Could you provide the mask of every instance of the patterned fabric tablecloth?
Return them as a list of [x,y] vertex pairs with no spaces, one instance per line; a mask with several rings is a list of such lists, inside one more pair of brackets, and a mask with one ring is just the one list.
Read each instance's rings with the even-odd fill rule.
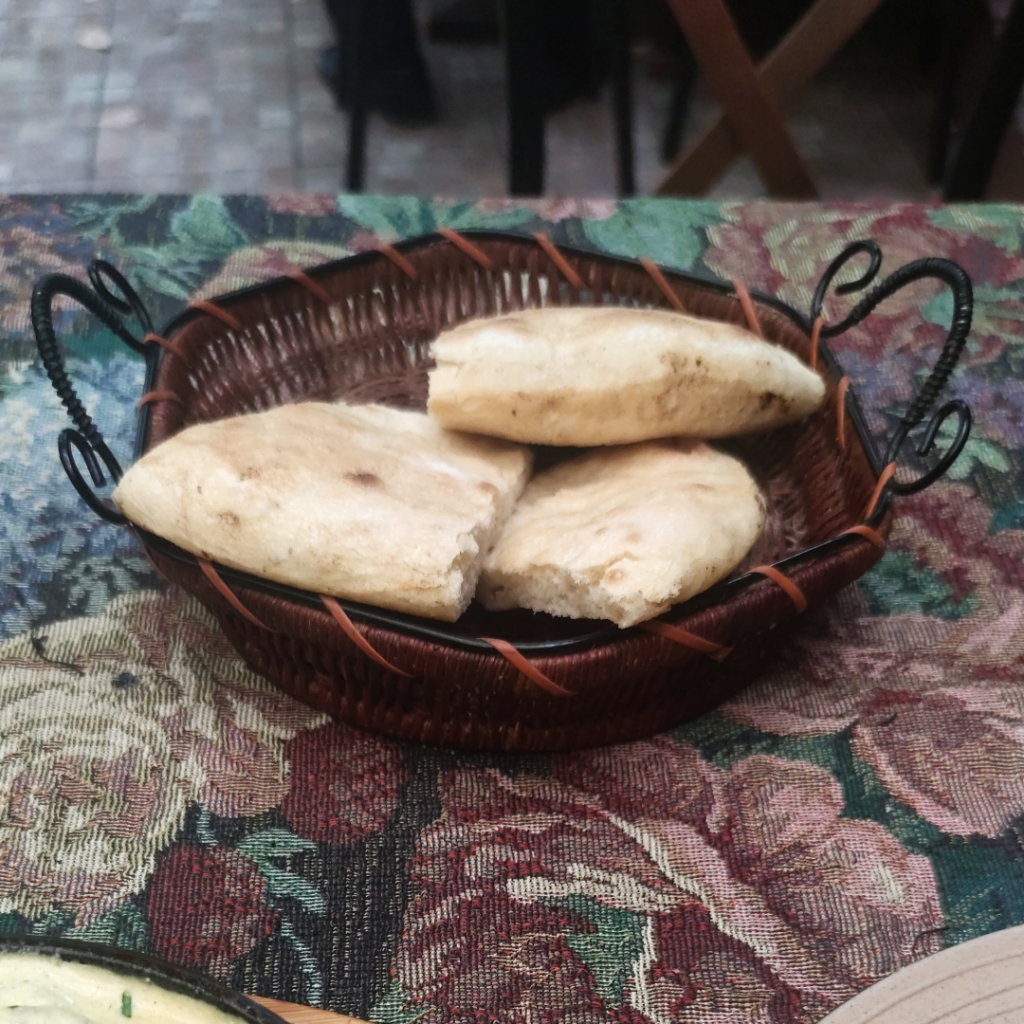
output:
[[[243,990],[355,1014],[376,1022],[810,1022],[900,966],[940,949],[1024,921],[1024,329],[1024,209],[1006,206],[716,204],[669,201],[462,204],[365,197],[78,197],[0,199],[0,930],[81,937],[149,951],[204,970]],[[962,264],[976,284],[973,335],[949,390],[973,405],[974,435],[949,476],[918,496],[901,499],[890,549],[874,570],[825,606],[808,610],[796,639],[753,687],[715,713],[643,743],[560,756],[473,755],[385,741],[333,723],[284,697],[246,669],[197,602],[160,582],[127,532],[98,521],[74,493],[57,460],[56,436],[68,422],[35,354],[27,307],[34,281],[53,270],[84,277],[84,263],[101,255],[126,272],[162,324],[189,300],[430,230],[438,226],[546,230],[556,240],[746,282],[805,310],[822,269],[851,240],[871,237],[883,247],[885,272],[919,256],[946,255]],[[948,292],[925,282],[901,293],[834,345],[880,438],[892,427],[943,339],[951,308]],[[78,390],[118,457],[128,463],[142,376],[141,360],[70,305],[57,318]],[[834,321],[851,300],[831,298],[825,312]]]

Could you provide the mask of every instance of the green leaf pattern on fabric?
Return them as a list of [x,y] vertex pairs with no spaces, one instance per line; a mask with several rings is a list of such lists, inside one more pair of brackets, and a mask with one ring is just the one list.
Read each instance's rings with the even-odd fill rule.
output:
[[568,942],[593,975],[595,990],[607,1006],[616,1007],[623,1005],[625,988],[631,976],[635,975],[644,947],[647,921],[643,915],[624,908],[611,907],[582,894],[575,894],[561,900],[562,906],[583,918],[595,927],[590,933],[576,931],[569,934]]
[[505,208],[489,208],[484,204],[468,202],[440,202],[414,197],[384,197],[346,194],[338,196],[338,211],[362,230],[371,232],[386,242],[432,234],[442,227],[457,230],[483,229],[508,230],[537,220],[536,214],[528,207],[512,204]]
[[144,915],[132,900],[123,900],[96,921],[77,929],[71,929],[66,933],[67,937],[83,941],[111,945],[130,950],[143,951],[147,948],[149,937],[148,925]]
[[944,229],[960,231],[989,240],[1010,255],[1019,254],[1024,233],[1024,212],[1018,205],[973,203],[968,205],[952,205],[929,210],[928,217],[932,224]]
[[376,1024],[414,1024],[426,1015],[429,1011],[425,1008],[414,1008],[411,1004],[401,985],[395,982],[380,1001],[373,1006],[367,1017]]
[[911,553],[903,551],[890,551],[859,581],[858,586],[866,596],[871,613],[882,615],[900,614],[915,611],[945,619],[959,619],[971,614],[977,604],[969,597],[957,601],[951,586],[943,580],[931,569],[918,563]]
[[631,258],[648,257],[658,264],[675,269],[691,271],[698,269],[700,259],[707,245],[706,229],[723,221],[720,204],[679,200],[654,201],[640,199],[623,202],[612,216],[606,219],[585,221],[581,224],[583,235],[601,251]]
[[952,840],[939,849],[932,857],[943,901],[946,932],[943,937],[944,945],[951,946],[1005,928],[1024,923],[1024,851],[1019,851],[1016,857],[1009,856],[1004,850],[980,847],[970,842]]

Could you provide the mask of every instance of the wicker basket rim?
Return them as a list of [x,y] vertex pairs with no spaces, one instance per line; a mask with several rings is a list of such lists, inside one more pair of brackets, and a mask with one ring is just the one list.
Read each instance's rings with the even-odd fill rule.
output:
[[[338,598],[338,604],[355,621],[468,652],[493,654],[493,648],[482,638],[453,632],[451,624]],[[517,639],[515,646],[525,655],[555,656],[577,652],[621,640],[637,630],[623,630],[611,623],[588,632],[562,638],[537,640]],[[218,573],[226,582],[322,611],[320,595],[215,563]],[[721,581],[685,602],[674,606],[665,616],[678,619],[722,603],[765,578],[750,571],[741,576]],[[847,420],[876,478],[883,467],[852,384],[847,391]],[[861,540],[856,535],[843,534],[792,553],[774,563],[782,572],[823,557]],[[233,303],[249,301],[274,290],[298,287],[294,278],[282,275],[211,297],[208,301],[228,309]],[[314,280],[380,260],[381,252],[370,249],[308,268],[302,271]],[[733,294],[731,282],[658,265],[665,278],[722,294]],[[164,539],[133,525],[143,545],[184,565],[197,566],[195,556]],[[809,319],[779,298],[752,289],[749,294],[757,302],[779,312],[804,333],[809,333]],[[644,269],[639,259],[588,250],[559,242],[559,252],[583,259]],[[526,245],[534,241],[529,236],[501,230],[478,229],[458,232],[465,239]],[[414,253],[438,244],[452,244],[445,236],[436,232],[392,244],[398,253]],[[190,305],[170,319],[160,333],[167,339],[204,312]],[[133,457],[136,461],[144,454],[149,432],[151,406],[145,405],[140,412]],[[145,391],[153,389],[166,350],[156,345],[147,359]],[[865,525],[878,530],[892,510],[891,496],[885,491]],[[819,360],[836,378],[842,376],[842,368],[823,340],[819,344]]]

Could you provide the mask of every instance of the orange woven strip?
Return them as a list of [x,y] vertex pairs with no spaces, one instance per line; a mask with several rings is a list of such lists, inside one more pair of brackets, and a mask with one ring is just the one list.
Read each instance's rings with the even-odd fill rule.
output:
[[558,269],[574,288],[583,289],[583,281],[546,234],[536,231],[533,236],[540,246],[555,264]]
[[882,470],[871,497],[863,515],[864,520],[869,519],[873,513],[877,504],[886,485],[896,472],[896,463],[894,462],[889,464]]
[[215,304],[207,300],[197,300],[189,303],[189,306],[207,313],[217,318],[230,327],[235,330],[241,330],[241,323],[232,315]]
[[674,308],[678,311],[685,313],[686,307],[678,295],[671,286],[657,265],[650,259],[646,257],[640,257],[639,262]]
[[656,620],[638,623],[638,627],[650,633],[705,654],[716,660],[722,660],[731,652],[732,648],[704,639],[678,627]]
[[333,301],[328,292],[301,270],[296,270],[292,271],[286,271],[286,276],[295,281],[316,297],[325,303],[329,304]]
[[247,609],[222,579],[209,561],[196,555],[199,566],[203,573],[218,591],[231,605],[241,615],[256,626],[269,632],[276,633],[277,631],[271,629],[264,624]]
[[406,678],[413,678],[413,676],[395,666],[378,653],[374,647],[368,642],[334,598],[321,594],[320,599],[328,611],[346,634],[364,653],[381,666],[393,672]]
[[403,271],[411,280],[418,280],[418,272],[411,262],[390,245],[382,243],[376,247],[377,251],[384,255]]
[[811,341],[809,364],[812,369],[816,369],[817,365],[820,336],[824,321],[823,317],[819,316],[814,322],[812,330]]
[[865,538],[874,546],[884,549],[886,544],[882,537],[874,530],[864,524],[860,524],[849,528],[840,535],[851,534],[856,534]]
[[484,252],[457,232],[448,228],[439,228],[437,232],[447,239],[482,266],[488,270],[494,270],[494,263]]
[[546,691],[556,696],[564,697],[573,695],[571,691],[565,689],[554,682],[541,672],[510,643],[501,639],[482,637],[485,642],[489,644],[500,654],[504,657],[528,679]]
[[800,588],[791,580],[775,567],[767,565],[751,568],[749,572],[761,574],[770,579],[786,592],[796,608],[798,613],[803,613],[807,607],[807,600]]
[[180,359],[188,368],[192,365],[179,347],[174,343],[154,333],[150,332],[145,335],[143,340],[147,342],[154,342]]
[[849,376],[844,376],[840,381],[837,388],[837,440],[841,448],[846,449],[845,422],[845,401],[847,392],[851,382]]
[[143,395],[138,402],[136,408],[140,409],[145,405],[151,402],[160,401],[172,401],[180,405],[184,404],[181,398],[173,392],[168,390],[161,390],[157,389],[148,392]]
[[733,285],[751,331],[761,337],[763,337],[763,332],[758,317],[748,290],[744,284],[738,280],[734,280]]

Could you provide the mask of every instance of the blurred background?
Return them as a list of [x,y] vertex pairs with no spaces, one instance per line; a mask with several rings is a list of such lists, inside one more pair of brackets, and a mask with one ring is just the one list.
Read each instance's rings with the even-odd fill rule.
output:
[[[508,118],[509,48],[499,0],[373,0],[361,26],[359,79],[345,58],[354,0],[71,0],[0,0],[0,189],[9,192],[109,191],[336,192],[345,187],[352,88],[360,89],[368,109],[361,183],[367,192],[483,197],[542,191],[545,196],[609,197],[620,191],[613,83],[619,54],[626,54],[631,80],[634,192],[647,196],[665,188],[674,161],[715,121],[719,104],[663,0],[637,0],[626,5],[626,25],[595,16],[587,0],[546,0],[556,22],[543,25],[547,48],[542,55],[544,148],[542,184],[513,190]],[[883,0],[875,12],[784,110],[788,131],[823,199],[936,199],[982,91],[995,49],[1012,7],[1007,0]],[[754,60],[764,57],[809,6],[799,0],[735,0],[730,7]],[[1018,104],[1008,122],[981,196],[1024,201],[1024,109]],[[742,156],[702,192],[714,198],[751,198],[767,193],[750,160]]]

